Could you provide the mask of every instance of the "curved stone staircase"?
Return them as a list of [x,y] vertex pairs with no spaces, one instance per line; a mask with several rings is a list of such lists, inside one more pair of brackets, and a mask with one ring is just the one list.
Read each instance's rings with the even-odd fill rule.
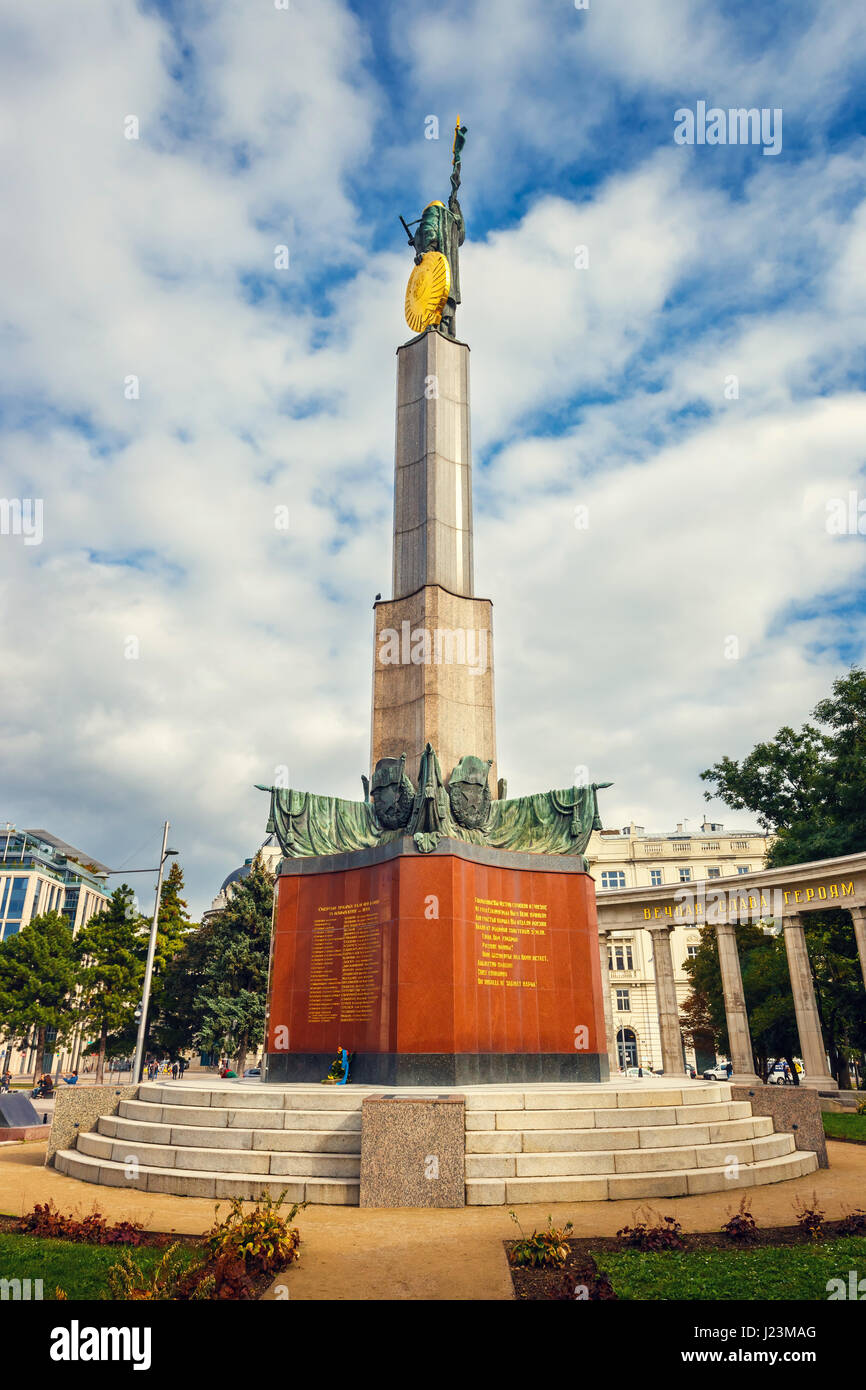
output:
[[[815,1153],[796,1150],[792,1133],[774,1133],[772,1119],[752,1115],[749,1101],[731,1101],[729,1084],[654,1085],[640,1081],[630,1084],[452,1088],[466,1099],[466,1202],[471,1205],[681,1196],[776,1182],[812,1173],[818,1165]],[[288,1201],[356,1205],[360,1197],[361,1107],[365,1096],[382,1094],[383,1088],[355,1087],[216,1085],[198,1090],[184,1083],[144,1084],[135,1100],[120,1100],[118,1114],[100,1117],[95,1131],[79,1134],[75,1148],[56,1152],[57,1170],[88,1182],[187,1196],[256,1198],[285,1192]]]

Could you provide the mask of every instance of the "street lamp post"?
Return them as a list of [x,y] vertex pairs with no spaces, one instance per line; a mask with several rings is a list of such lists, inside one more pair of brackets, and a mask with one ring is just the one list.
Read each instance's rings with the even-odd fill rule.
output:
[[140,1010],[140,1017],[132,1077],[133,1083],[140,1080],[147,1026],[149,1000],[154,960],[164,865],[167,858],[178,852],[174,850],[166,850],[170,822],[165,821],[162,848],[160,857],[154,907]]

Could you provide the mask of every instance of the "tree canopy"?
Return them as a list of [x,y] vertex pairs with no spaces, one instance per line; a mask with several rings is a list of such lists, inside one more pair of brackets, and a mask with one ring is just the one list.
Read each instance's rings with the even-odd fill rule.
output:
[[799,732],[786,725],[770,740],[758,744],[739,762],[727,756],[700,774],[714,789],[705,793],[707,801],[717,797],[733,809],[754,811],[762,827],[776,835],[767,860],[771,867],[817,860],[866,851],[866,670],[854,668],[834,682],[831,695],[817,704],[812,713],[813,722],[806,722]]
[[32,919],[25,929],[0,944],[0,1033],[23,1040],[36,1028],[36,1070],[42,1071],[47,1029],[54,1029],[61,1041],[71,1034],[76,1020],[73,1005],[77,961],[72,931],[66,918],[57,912],[48,912]]

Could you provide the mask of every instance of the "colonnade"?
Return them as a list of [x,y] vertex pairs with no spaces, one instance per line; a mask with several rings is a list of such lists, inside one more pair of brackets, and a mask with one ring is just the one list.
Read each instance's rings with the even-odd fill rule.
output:
[[[666,1076],[685,1075],[671,943],[672,925],[655,922],[625,928],[600,927],[600,943],[608,1053],[612,1074],[618,1070],[619,1060],[609,983],[608,945],[614,931],[648,929],[653,941],[654,970],[663,1070]],[[782,928],[785,942],[801,1057],[806,1072],[800,1083],[821,1091],[838,1091],[838,1084],[829,1072],[805,936],[803,912],[784,916]],[[734,923],[716,922],[715,926],[729,1046],[729,1057],[733,1067],[732,1083],[761,1084],[756,1074]],[[866,988],[866,906],[847,907],[852,918],[861,968]]]

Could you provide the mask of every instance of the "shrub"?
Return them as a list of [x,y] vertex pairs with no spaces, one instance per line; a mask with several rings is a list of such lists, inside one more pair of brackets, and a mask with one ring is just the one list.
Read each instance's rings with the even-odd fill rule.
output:
[[104,1215],[95,1206],[92,1212],[83,1218],[60,1213],[53,1201],[49,1199],[44,1205],[36,1204],[32,1210],[21,1218],[18,1228],[21,1233],[98,1245],[110,1245],[121,1244],[135,1246],[141,1245],[143,1240],[142,1226],[138,1223],[125,1221],[109,1225]]
[[858,1208],[848,1213],[840,1220],[838,1234],[847,1236],[866,1235],[866,1211]]
[[750,1199],[744,1195],[741,1199],[737,1213],[729,1218],[727,1222],[722,1225],[721,1231],[731,1239],[744,1243],[753,1242],[757,1237],[757,1225],[755,1219],[750,1210]]
[[275,1201],[267,1193],[249,1213],[244,1212],[242,1199],[231,1199],[229,1215],[222,1222],[217,1222],[204,1237],[204,1245],[209,1257],[227,1285],[241,1284],[241,1269],[250,1276],[279,1271],[299,1258],[300,1233],[290,1224],[306,1203],[296,1203],[284,1214],[281,1209],[285,1196],[283,1192]]
[[511,1211],[509,1215],[521,1231],[520,1238],[515,1241],[508,1253],[509,1260],[513,1265],[534,1267],[545,1266],[563,1266],[569,1254],[568,1239],[574,1225],[570,1221],[562,1228],[555,1228],[552,1224],[552,1217],[548,1215],[548,1226],[546,1231],[535,1231],[528,1237],[523,1232],[515,1212]]
[[213,1276],[201,1262],[191,1268],[179,1241],[167,1248],[158,1264],[147,1275],[129,1252],[125,1251],[118,1262],[108,1270],[108,1297],[113,1301],[152,1301],[206,1299],[212,1296]]
[[862,1115],[866,1116],[866,1099],[862,1099],[857,1105],[855,1113],[858,1115]]
[[661,1251],[682,1250],[686,1248],[681,1223],[673,1216],[662,1217],[650,1209],[639,1209],[635,1214],[635,1225],[622,1228],[617,1232],[617,1236],[626,1248],[637,1249],[643,1251]]
[[562,1301],[599,1301],[616,1300],[617,1296],[606,1273],[593,1270],[587,1270],[578,1276],[570,1271],[565,1271],[560,1282],[548,1294],[548,1299]]
[[816,1193],[813,1191],[811,1200],[812,1206],[807,1205],[804,1197],[794,1204],[794,1211],[797,1218],[797,1223],[801,1230],[808,1233],[811,1239],[816,1239],[822,1233],[825,1222],[825,1215],[823,1211],[818,1205]]

